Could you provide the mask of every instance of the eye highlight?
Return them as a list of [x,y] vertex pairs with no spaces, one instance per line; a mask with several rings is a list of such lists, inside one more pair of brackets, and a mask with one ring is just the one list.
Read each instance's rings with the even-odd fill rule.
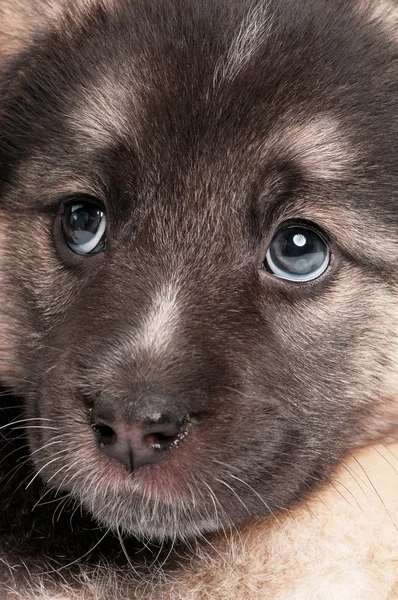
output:
[[284,227],[277,232],[272,241],[267,251],[264,263],[264,267],[276,276],[280,278],[295,282],[306,282],[314,280],[324,273],[328,267],[330,260],[330,250],[328,245],[323,236],[314,229],[308,225],[297,224]]
[[106,239],[106,216],[104,211],[99,204],[94,199],[83,197],[69,201],[65,206],[61,219],[61,232],[64,240],[71,250],[76,253],[82,255],[86,255],[95,254],[102,251],[105,247]]

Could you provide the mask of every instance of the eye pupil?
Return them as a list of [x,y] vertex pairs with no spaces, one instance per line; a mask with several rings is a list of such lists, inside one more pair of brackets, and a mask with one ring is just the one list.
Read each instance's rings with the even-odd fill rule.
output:
[[82,210],[83,206],[81,205],[77,205],[72,207],[71,218],[71,228],[74,230],[83,230],[85,229],[90,218],[88,212]]
[[321,275],[328,267],[330,254],[328,245],[320,234],[308,226],[303,225],[286,227],[280,230],[273,239],[267,252],[265,263],[269,270],[275,275],[280,278],[298,282],[303,282],[315,279]]
[[89,200],[80,202],[70,202],[66,204],[64,212],[61,219],[61,228],[62,234],[66,243],[75,253],[84,255],[97,253],[104,248],[105,241],[106,219],[104,211],[93,201]]

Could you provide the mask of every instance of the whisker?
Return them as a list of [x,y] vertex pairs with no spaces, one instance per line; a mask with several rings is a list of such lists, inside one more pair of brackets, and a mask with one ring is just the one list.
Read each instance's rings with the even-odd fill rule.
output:
[[51,500],[44,502],[41,501],[49,494],[53,493],[55,491],[51,488],[48,488],[40,497],[38,501],[34,504],[32,508],[32,512],[39,506],[44,506],[48,504],[50,504],[56,501],[59,501],[59,498],[57,497]]
[[[59,485],[57,489],[57,494],[63,486],[67,477],[67,473],[68,473],[72,470],[74,466],[80,462],[80,458],[79,458],[69,465],[64,465],[68,468],[67,469],[62,480]],[[70,477],[68,481],[69,486],[71,481],[72,481],[73,477]],[[53,477],[49,478],[52,479],[52,478]]]
[[52,351],[58,352],[62,355],[64,355],[68,352],[66,350],[53,346],[45,344],[40,344],[39,349],[48,349]]
[[[9,459],[11,456],[17,452],[21,452],[21,450],[26,449],[28,448],[28,444],[25,444],[21,446],[18,446],[6,455],[0,460],[0,465],[5,461]],[[25,436],[21,435],[11,439],[8,442],[2,449],[4,450],[6,447],[14,442],[24,438]]]
[[341,460],[340,463],[341,465],[351,477],[355,483],[359,488],[365,497],[366,498],[370,501],[370,500],[366,492],[366,489],[362,486],[368,487],[362,478],[347,464],[346,464],[344,460]]
[[[57,476],[59,472],[63,471],[66,468],[70,468],[68,464],[65,464],[56,471],[51,477],[46,480],[46,484],[49,484],[51,480]],[[61,454],[64,451],[60,451]]]
[[199,538],[205,542],[221,559],[223,563],[227,566],[229,570],[234,572],[235,570],[233,566],[228,561],[225,555],[220,552],[210,541],[206,536],[200,533]]
[[44,421],[51,421],[51,419],[42,417],[33,417],[31,418],[13,420],[6,424],[0,427],[0,430],[4,429],[11,426],[21,423],[25,423],[31,421],[43,420]]
[[398,527],[394,520],[393,519],[391,514],[389,510],[381,496],[379,492],[371,480],[370,477],[367,472],[361,464],[359,460],[354,455],[350,453],[350,455],[355,461],[361,469],[363,472],[366,478],[382,504],[392,524],[397,531],[398,531]]
[[[381,457],[383,458],[395,473],[396,474],[398,475],[398,471],[396,467],[387,459],[387,457],[382,454],[375,446],[371,445],[372,449]],[[390,451],[391,455],[397,460],[397,457]],[[384,444],[382,445],[387,449],[388,449]]]
[[54,573],[58,573],[63,570],[67,569],[73,565],[78,563],[82,561],[85,557],[91,554],[101,543],[105,538],[112,531],[109,527],[103,535],[88,551],[82,555],[77,559],[65,565],[63,565],[55,569],[40,573],[41,576],[50,575]]
[[132,563],[130,558],[125,547],[122,536],[121,535],[119,527],[118,527],[116,531],[120,546],[129,566],[132,570],[134,574],[138,574],[136,569]]
[[[67,505],[69,501],[69,496],[67,495],[62,498],[59,503],[55,508],[52,517],[52,523],[55,528],[57,521],[58,523],[60,519],[63,511]],[[59,509],[59,513],[57,517],[56,518],[56,514]]]
[[174,549],[176,542],[176,533],[171,541],[171,542],[169,550],[166,556],[160,565],[159,565],[157,573],[161,572],[162,569],[169,559]]
[[[79,507],[82,515],[82,507],[79,502],[74,501],[76,502],[76,506],[73,511],[70,517],[69,522],[70,527],[73,532],[73,528],[72,521],[74,516],[79,509]],[[72,496],[71,499],[72,500],[73,500]]]
[[235,476],[231,474],[228,474],[229,477],[240,482],[249,488],[259,499],[267,510],[280,525],[280,522],[278,518],[267,503],[254,488],[245,481],[242,479]]
[[[5,481],[7,478],[9,482],[15,476],[18,471],[31,461],[31,456],[44,449],[48,446],[52,444],[52,442],[48,443],[50,444],[46,444],[39,448],[34,451],[27,456],[20,457],[25,459],[20,465],[17,460],[17,464],[3,477],[1,481]],[[17,491],[24,482],[23,480],[17,488]],[[27,443],[23,447],[28,448]],[[16,451],[20,450],[20,448],[17,448]],[[0,461],[0,465],[1,463],[3,461]],[[54,440],[54,442],[56,441],[58,440]]]
[[32,456],[39,452],[44,450],[53,445],[56,444],[64,443],[64,440],[60,439],[56,439],[47,443],[30,453],[30,456]]
[[[337,487],[336,484],[337,484],[346,490],[347,492],[352,498],[355,502],[360,511],[363,512],[363,509],[358,500],[355,496],[353,492],[344,484],[338,480],[334,479],[329,481],[330,484],[341,497],[344,500],[348,503],[350,507],[354,509],[354,507],[351,503]],[[332,512],[330,508],[326,506],[327,505],[323,502],[324,506],[326,507]]]
[[[223,521],[225,517],[225,511],[216,495],[209,485],[202,478],[201,481],[204,486],[205,485],[209,492],[210,497],[214,508],[216,521],[218,525],[218,531],[221,527],[222,532],[226,539],[227,535],[227,532],[225,527]],[[217,506],[217,504],[223,517],[223,519],[220,518]]]
[[[30,457],[29,454],[26,458],[26,456],[20,457],[15,466],[9,471],[5,474],[1,480],[2,484],[3,482],[7,482],[9,483],[12,479],[18,472],[23,467],[30,462]],[[16,492],[19,488],[23,483],[23,481],[15,490]],[[24,459],[22,463],[18,464],[22,459]]]
[[235,496],[239,501],[249,515],[251,515],[251,513],[247,506],[242,500],[233,488],[230,486],[224,481],[220,479],[216,479],[214,480],[220,483],[229,489]]
[[212,462],[219,464],[222,466],[226,467],[230,470],[232,470],[242,473],[244,472],[242,468],[238,467],[235,465],[231,465],[222,461],[218,460],[213,457],[211,458]]
[[[59,460],[60,460],[61,456],[56,456],[56,457],[45,463],[34,475],[27,485],[26,484],[25,490],[27,490],[32,484],[41,472],[51,464]],[[67,450],[61,450],[58,454],[65,454]]]
[[45,430],[60,431],[60,428],[58,427],[49,426],[45,425],[28,425],[23,427],[21,426],[16,427],[12,427],[12,431],[25,430],[23,431],[30,429],[40,429]]

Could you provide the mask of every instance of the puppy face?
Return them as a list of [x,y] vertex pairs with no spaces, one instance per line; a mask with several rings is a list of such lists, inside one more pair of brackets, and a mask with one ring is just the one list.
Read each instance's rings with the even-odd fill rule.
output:
[[58,4],[20,26],[29,33],[12,53],[6,36],[0,97],[0,244],[1,380],[24,397],[30,447],[37,473],[49,486],[69,492],[102,523],[131,534],[154,538],[187,537],[230,526],[290,505],[325,477],[346,450],[392,430],[396,421],[398,350],[398,200],[396,76],[397,49],[370,4],[284,1],[266,3],[120,0],[110,3]]

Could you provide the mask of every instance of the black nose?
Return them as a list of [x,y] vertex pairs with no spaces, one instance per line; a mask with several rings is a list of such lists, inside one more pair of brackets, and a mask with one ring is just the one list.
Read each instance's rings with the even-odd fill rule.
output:
[[110,415],[106,418],[94,410],[93,417],[93,428],[96,434],[98,446],[103,453],[123,464],[131,471],[135,470],[142,466],[160,462],[171,449],[177,447],[181,440],[187,435],[188,417],[178,421],[163,415],[155,419],[140,419],[127,421],[120,417]]

